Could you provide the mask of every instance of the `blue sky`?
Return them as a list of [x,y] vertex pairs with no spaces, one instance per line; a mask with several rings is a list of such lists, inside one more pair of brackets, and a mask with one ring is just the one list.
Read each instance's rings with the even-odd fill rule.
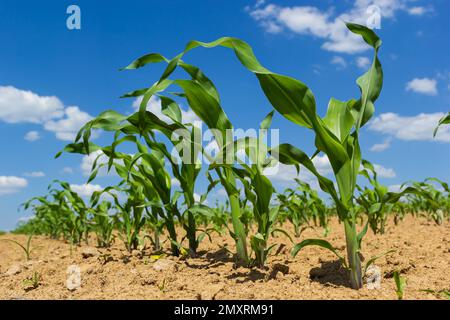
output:
[[[436,139],[432,139],[432,130],[439,116],[450,109],[450,35],[450,3],[444,0],[322,1],[177,1],[117,1],[111,4],[101,1],[1,1],[0,9],[0,131],[2,150],[0,161],[0,229],[12,229],[22,217],[27,217],[29,213],[17,211],[20,204],[32,196],[45,194],[48,184],[54,179],[66,180],[88,194],[95,186],[84,186],[89,159],[74,155],[65,155],[54,161],[54,156],[71,138],[82,123],[106,109],[113,109],[126,113],[132,112],[133,100],[119,99],[120,94],[152,84],[161,72],[161,65],[136,71],[118,72],[119,68],[125,66],[135,58],[149,52],[159,52],[169,57],[176,55],[190,39],[210,41],[222,36],[238,37],[250,43],[262,64],[274,71],[296,77],[309,85],[316,97],[319,112],[324,115],[329,97],[345,100],[359,95],[355,80],[365,69],[372,52],[342,31],[342,20],[367,21],[367,8],[372,4],[378,5],[381,15],[381,29],[377,30],[383,41],[380,57],[384,70],[385,81],[383,91],[377,104],[375,117],[362,132],[362,148],[364,157],[377,164],[384,184],[394,186],[411,179],[418,180],[433,176],[450,181],[450,128],[442,128]],[[200,66],[217,85],[221,94],[224,108],[235,127],[246,128],[255,127],[271,109],[260,90],[255,78],[241,67],[229,49],[196,49],[184,59]],[[291,142],[312,153],[312,134],[276,115],[272,128],[280,128],[281,142]],[[68,30],[66,9],[73,3],[81,8],[81,30]],[[292,172],[287,170],[273,181],[279,189],[289,184]],[[103,176],[94,181],[94,185],[106,186],[116,181],[114,177]],[[327,173],[326,159],[318,158],[318,164]],[[109,141],[103,134],[97,142]]]

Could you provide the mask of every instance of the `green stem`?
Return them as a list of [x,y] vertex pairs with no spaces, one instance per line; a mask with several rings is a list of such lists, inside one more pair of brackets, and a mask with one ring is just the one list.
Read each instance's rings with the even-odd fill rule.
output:
[[246,240],[246,234],[242,223],[240,220],[240,206],[239,197],[236,193],[229,196],[233,228],[236,239],[236,244],[238,256],[246,265],[249,261],[248,256]]
[[[173,218],[174,217],[170,214],[166,222],[169,235],[170,239],[176,242],[177,241],[177,237],[174,224]],[[171,244],[171,250],[173,255],[175,256],[179,256],[179,249],[172,241]]]
[[362,288],[362,276],[361,263],[359,253],[359,247],[357,237],[356,227],[354,222],[348,219],[344,219],[344,225],[346,238],[347,252],[348,264],[350,271],[350,282],[353,289],[358,289]]
[[198,246],[197,240],[196,237],[196,224],[195,219],[193,214],[189,210],[188,215],[188,226],[187,235],[189,243],[189,248],[191,252],[191,253],[195,254],[197,250]]

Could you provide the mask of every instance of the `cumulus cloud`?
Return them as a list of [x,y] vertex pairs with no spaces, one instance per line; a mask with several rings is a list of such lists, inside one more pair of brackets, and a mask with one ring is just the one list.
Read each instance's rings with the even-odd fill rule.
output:
[[286,30],[302,35],[312,36],[323,40],[322,48],[329,51],[348,53],[356,53],[364,51],[368,49],[361,39],[348,31],[343,21],[350,21],[362,24],[366,24],[368,19],[373,16],[373,12],[367,9],[374,5],[379,9],[382,19],[395,19],[395,14],[399,11],[405,11],[411,14],[418,15],[418,9],[414,9],[408,6],[408,0],[356,0],[350,9],[336,15],[333,9],[323,10],[313,6],[280,6],[269,3],[265,5],[260,3],[256,6],[246,8],[251,17],[256,21],[269,33],[279,33]]
[[36,141],[40,139],[40,133],[37,131],[30,131],[26,133],[24,137],[25,140],[32,142]]
[[[265,168],[264,174],[268,176],[271,180],[284,186],[287,186],[295,184],[294,178],[298,178],[303,181],[309,183],[314,188],[318,189],[318,185],[316,177],[312,174],[305,168],[302,165],[300,168],[300,172],[298,175],[295,166],[290,165],[286,165],[279,163],[277,168]],[[332,171],[331,165],[327,156],[325,155],[318,155],[312,160],[316,168],[321,175],[329,175]]]
[[41,124],[49,120],[63,116],[64,110],[64,105],[56,96],[40,96],[30,91],[21,90],[11,86],[0,86],[0,120],[9,123],[28,123]]
[[406,84],[406,88],[405,86],[406,91],[412,91],[418,93],[427,95],[434,96],[438,94],[437,86],[437,82],[435,79],[427,78],[414,78]]
[[61,171],[61,173],[66,174],[73,174],[74,172],[73,168],[69,167],[64,167]]
[[401,116],[395,113],[384,113],[370,121],[368,126],[369,130],[385,134],[400,140],[411,141],[433,141],[450,142],[450,126],[443,126],[438,132],[435,138],[433,138],[433,132],[440,119],[444,116],[444,113],[421,113],[415,116]]
[[76,192],[79,196],[84,197],[90,197],[94,192],[103,190],[103,189],[100,185],[96,184],[84,184],[80,185],[76,184],[70,184],[70,187],[72,191]]
[[386,168],[381,165],[377,164],[374,164],[374,168],[378,176],[384,178],[392,178],[396,177],[396,173],[395,173],[394,169],[390,168]]
[[336,66],[337,66],[338,69],[342,69],[346,68],[347,64],[346,60],[340,56],[335,56],[331,59],[330,63]]
[[[101,150],[97,150],[97,151],[91,153],[91,154],[83,156],[80,167],[82,172],[84,176],[90,176],[91,174],[91,170],[93,165],[97,158],[97,166],[101,165],[102,164],[107,164],[109,159],[108,158]],[[98,171],[97,175],[98,177],[102,176],[106,176],[110,174],[115,174],[115,170],[113,166],[111,169],[109,173],[108,170],[107,165],[101,167]]]
[[28,183],[26,179],[14,176],[0,176],[0,195],[12,194],[15,193],[19,192],[23,188],[27,187]]
[[421,16],[425,14],[433,11],[433,9],[432,7],[414,6],[409,8],[408,7],[407,11],[410,15],[417,16]]
[[[18,89],[11,86],[0,86],[0,121],[13,124],[18,123],[30,123],[42,125],[45,130],[55,133],[57,139],[66,141],[70,141],[74,139],[78,130],[83,125],[93,118],[87,113],[82,111],[76,106],[65,107],[61,100],[54,96],[41,96],[30,91]],[[38,131],[30,131],[25,135],[25,139],[29,141],[36,141],[41,137]]]
[[381,152],[386,150],[390,147],[392,138],[388,138],[384,140],[384,142],[378,144],[374,144],[370,149],[371,151],[376,152]]
[[402,188],[400,184],[396,184],[388,186],[388,190],[391,192],[399,192],[403,190],[405,188]]
[[25,175],[23,176],[35,178],[40,178],[45,177],[45,173],[41,171],[35,171],[31,172],[27,172],[23,174]]
[[64,141],[72,141],[75,139],[76,135],[79,130],[84,124],[93,118],[87,113],[82,111],[76,106],[72,106],[65,109],[65,117],[61,119],[57,120],[53,120],[49,121],[44,124],[44,128],[49,131],[54,132],[57,138]]
[[356,58],[356,65],[361,69],[367,69],[371,62],[369,58],[362,56]]

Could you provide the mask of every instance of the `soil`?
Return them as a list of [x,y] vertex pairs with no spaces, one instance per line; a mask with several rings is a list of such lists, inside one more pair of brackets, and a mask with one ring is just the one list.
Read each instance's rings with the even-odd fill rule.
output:
[[[228,235],[214,236],[212,244],[207,238],[201,243],[197,257],[184,259],[173,257],[168,254],[161,256],[154,256],[150,248],[128,253],[118,238],[112,248],[106,249],[84,246],[71,248],[69,243],[40,236],[33,237],[31,244],[32,249],[31,260],[26,262],[24,251],[16,245],[8,241],[0,241],[0,299],[217,299],[397,299],[393,273],[397,270],[407,281],[403,299],[445,299],[444,295],[422,292],[427,288],[435,291],[450,290],[450,221],[439,226],[433,222],[408,216],[397,226],[390,222],[384,235],[374,235],[369,231],[363,241],[363,251],[366,261],[371,257],[390,250],[396,251],[379,259],[375,263],[381,270],[381,285],[379,289],[369,289],[366,284],[362,290],[354,290],[349,287],[347,274],[333,254],[319,247],[306,247],[294,258],[290,257],[291,243],[285,235],[279,234],[271,241],[278,244],[270,256],[266,269],[237,266],[230,251],[234,253],[234,242]],[[331,232],[326,239],[344,252],[343,226],[334,219],[331,224]],[[68,267],[74,265],[80,269],[81,286],[68,289]],[[321,229],[307,229],[296,242],[306,238],[323,236]],[[22,235],[3,234],[0,239],[13,239],[25,245],[27,237]],[[39,278],[34,287],[29,280],[37,273]]]

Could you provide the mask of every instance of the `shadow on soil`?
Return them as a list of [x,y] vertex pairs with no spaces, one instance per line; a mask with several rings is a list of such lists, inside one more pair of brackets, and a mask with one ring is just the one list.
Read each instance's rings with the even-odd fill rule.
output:
[[197,260],[198,260],[204,263],[186,263],[190,268],[201,269],[206,269],[218,267],[230,262],[234,262],[233,258],[225,248],[222,248],[214,252],[208,252],[202,251],[198,252],[198,256]]
[[339,259],[334,261],[328,261],[322,262],[320,267],[317,267],[310,270],[310,279],[313,281],[318,282],[324,285],[342,286],[350,288],[350,284],[348,280],[349,274],[348,276],[348,271],[343,268]]

